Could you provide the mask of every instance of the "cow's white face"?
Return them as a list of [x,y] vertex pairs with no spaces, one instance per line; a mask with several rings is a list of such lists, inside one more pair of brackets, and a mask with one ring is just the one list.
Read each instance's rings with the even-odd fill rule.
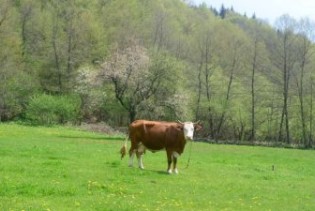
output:
[[193,140],[194,130],[194,123],[190,122],[186,122],[184,123],[183,124],[183,128],[184,136],[186,140]]

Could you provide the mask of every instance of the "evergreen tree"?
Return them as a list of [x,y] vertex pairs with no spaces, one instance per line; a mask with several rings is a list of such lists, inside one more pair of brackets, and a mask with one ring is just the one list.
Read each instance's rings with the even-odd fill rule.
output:
[[220,16],[223,20],[225,18],[227,13],[227,9],[225,8],[223,4],[222,3],[219,13]]

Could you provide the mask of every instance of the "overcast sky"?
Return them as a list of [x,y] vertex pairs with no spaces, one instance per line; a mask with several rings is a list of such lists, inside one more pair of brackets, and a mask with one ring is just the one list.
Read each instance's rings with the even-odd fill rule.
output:
[[279,17],[284,14],[288,14],[298,20],[298,19],[307,17],[315,23],[315,0],[192,0],[190,1],[198,5],[204,2],[209,6],[211,5],[219,10],[222,4],[229,9],[232,5],[234,9],[238,13],[242,14],[246,13],[247,16],[251,17],[254,12],[257,18],[267,20],[270,24],[274,24],[274,21]]

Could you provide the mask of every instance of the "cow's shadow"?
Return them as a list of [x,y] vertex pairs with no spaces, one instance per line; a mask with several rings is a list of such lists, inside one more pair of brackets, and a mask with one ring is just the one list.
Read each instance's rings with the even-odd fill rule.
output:
[[145,174],[148,173],[148,174],[152,174],[167,175],[172,175],[170,174],[165,170],[158,170],[146,168],[142,169],[137,167],[127,167],[129,168],[133,168],[136,170],[134,171],[139,171]]
[[165,170],[166,171],[161,170],[157,170],[147,169],[143,169],[143,171],[148,171],[162,175],[171,175]]
[[[160,175],[174,175],[172,174],[177,175],[174,173],[170,174],[166,171],[168,170],[159,170],[147,168],[142,169],[138,167],[134,166],[135,167],[129,167],[127,168],[134,169],[136,171],[141,171],[142,173],[149,172],[147,173],[152,173]],[[111,161],[105,162],[105,165],[111,168],[117,168],[122,167],[123,164],[119,161],[118,160],[116,161],[109,162]]]
[[171,175],[173,174],[169,174],[166,170],[161,170],[147,169],[140,169],[141,171],[145,171],[157,174],[162,175],[168,175],[166,176]]

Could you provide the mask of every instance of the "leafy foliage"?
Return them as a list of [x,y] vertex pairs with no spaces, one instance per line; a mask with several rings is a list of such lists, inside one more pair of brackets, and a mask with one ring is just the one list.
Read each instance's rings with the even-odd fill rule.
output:
[[[134,119],[143,118],[166,120],[180,119],[185,120],[199,119],[203,121],[205,130],[204,135],[212,139],[237,140],[276,140],[281,144],[302,144],[309,148],[314,142],[314,80],[314,23],[308,19],[296,20],[287,15],[281,16],[273,27],[256,17],[249,18],[223,5],[219,11],[204,4],[197,6],[178,0],[158,0],[154,1],[140,0],[122,0],[108,1],[92,0],[46,1],[24,0],[14,1],[0,0],[0,121],[6,121],[23,116],[28,112],[34,93],[41,93],[53,96],[68,96],[79,95],[81,103],[79,110],[84,121],[106,121],[116,126],[124,126]],[[52,120],[57,123],[63,120]]]
[[63,124],[67,122],[75,122],[79,118],[80,112],[79,114],[80,108],[80,101],[78,97],[74,96],[56,96],[41,94],[42,95],[37,95],[31,98],[30,102],[27,108],[26,113],[27,118],[31,120],[33,123],[46,125],[55,124]]

